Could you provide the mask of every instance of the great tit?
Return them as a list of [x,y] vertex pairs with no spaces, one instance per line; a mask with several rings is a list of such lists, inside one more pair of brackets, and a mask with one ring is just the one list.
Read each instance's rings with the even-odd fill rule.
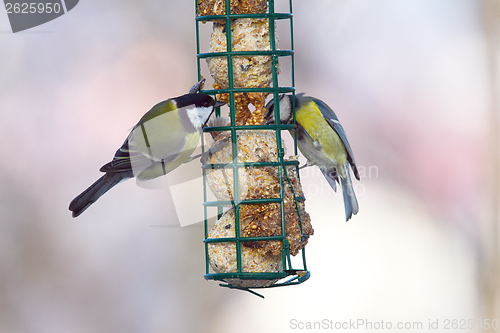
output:
[[208,120],[215,108],[225,104],[215,101],[211,96],[197,92],[201,87],[204,79],[190,89],[190,93],[158,103],[147,112],[132,129],[124,143],[117,151],[112,161],[101,167],[100,171],[106,173],[68,205],[73,217],[77,217],[104,194],[119,183],[130,178],[135,177],[140,180],[148,180],[162,176],[173,170],[182,164],[190,161],[200,156],[191,156],[198,144],[201,134],[201,130]]
[[[290,133],[297,132],[297,146],[307,160],[306,166],[317,165],[334,191],[336,191],[336,182],[342,185],[346,218],[347,222],[353,215],[358,213],[359,208],[350,177],[349,166],[353,169],[356,179],[360,180],[359,173],[354,158],[353,153],[344,130],[333,110],[324,102],[314,97],[306,96],[302,93],[295,95],[295,116],[297,127]],[[279,117],[281,124],[293,124],[293,96],[282,94],[279,99]],[[265,119],[267,124],[275,124],[274,107],[274,99],[266,105]]]

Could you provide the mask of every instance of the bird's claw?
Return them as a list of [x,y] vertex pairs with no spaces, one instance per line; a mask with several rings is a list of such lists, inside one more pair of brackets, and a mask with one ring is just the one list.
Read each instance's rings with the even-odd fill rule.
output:
[[199,93],[200,91],[203,87],[206,80],[207,79],[203,78],[194,85],[190,88],[189,93],[192,94]]
[[220,141],[216,146],[215,146],[211,148],[207,151],[203,153],[198,154],[189,158],[189,162],[195,159],[200,158],[201,163],[204,164],[205,162],[205,158],[210,156],[219,151],[223,149],[224,147],[228,142],[230,138],[231,137],[227,137]]

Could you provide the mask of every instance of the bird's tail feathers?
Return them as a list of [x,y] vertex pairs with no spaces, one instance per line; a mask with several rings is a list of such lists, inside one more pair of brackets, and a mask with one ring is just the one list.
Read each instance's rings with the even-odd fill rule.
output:
[[133,177],[132,171],[125,172],[107,173],[95,182],[78,196],[70,203],[69,210],[72,211],[72,216],[77,217],[109,190],[122,181]]
[[348,170],[346,178],[341,178],[342,189],[343,193],[344,202],[346,218],[346,222],[354,215],[358,213],[359,207],[354,191],[349,171]]
[[338,181],[337,172],[336,174],[335,169],[328,170],[323,168],[320,168],[320,169],[323,174],[325,178],[328,182],[332,189],[333,189],[335,193],[337,189],[336,186],[336,181]]

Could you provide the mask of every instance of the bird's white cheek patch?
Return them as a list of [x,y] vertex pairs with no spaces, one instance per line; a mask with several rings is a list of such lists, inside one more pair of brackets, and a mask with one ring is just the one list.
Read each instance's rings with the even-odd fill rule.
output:
[[212,107],[198,107],[200,108],[196,108],[186,109],[186,112],[189,119],[195,128],[196,127],[197,129],[201,128],[202,124],[202,120],[206,121],[212,110]]

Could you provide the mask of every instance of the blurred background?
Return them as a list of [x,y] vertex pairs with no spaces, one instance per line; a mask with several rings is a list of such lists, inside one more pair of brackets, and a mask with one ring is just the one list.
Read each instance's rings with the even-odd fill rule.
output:
[[[136,121],[156,102],[185,93],[197,81],[194,1],[82,0],[70,13],[41,26],[13,35],[4,9],[0,13],[0,332],[295,332],[309,323],[327,321],[343,323],[361,320],[377,323],[422,323],[421,328],[409,325],[403,331],[434,331],[429,323],[449,324],[447,331],[478,332],[486,318],[500,327],[500,313],[498,224],[499,214],[499,0],[311,0],[294,2],[295,77],[297,90],[321,98],[335,110],[349,137],[363,179],[355,184],[361,212],[346,224],[341,193],[334,193],[315,167],[303,170],[302,181],[315,233],[307,247],[307,263],[312,277],[300,286],[262,290],[265,300],[244,292],[219,287],[217,282],[204,280],[203,230],[199,224],[180,229],[168,191],[139,188],[133,180],[123,183],[103,197],[78,219],[72,219],[67,207],[72,199],[100,176],[99,168],[110,160]],[[474,326],[451,327],[454,319],[461,325],[473,319]],[[210,35],[211,23],[201,26]]]

